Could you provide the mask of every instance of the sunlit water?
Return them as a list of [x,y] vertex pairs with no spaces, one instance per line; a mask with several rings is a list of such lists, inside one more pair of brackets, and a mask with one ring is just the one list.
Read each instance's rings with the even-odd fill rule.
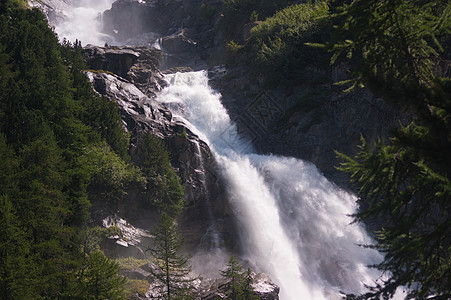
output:
[[211,147],[223,176],[227,182],[229,198],[240,225],[239,240],[245,252],[241,258],[249,262],[255,271],[267,273],[281,288],[280,294],[281,300],[318,299],[338,299],[338,292],[351,292],[356,293],[364,291],[364,283],[371,284],[380,275],[373,269],[369,269],[365,266],[381,261],[381,256],[378,252],[358,246],[372,242],[364,229],[357,225],[350,225],[351,218],[347,216],[355,211],[355,197],[341,190],[325,179],[312,164],[295,158],[255,154],[251,145],[239,136],[220,100],[220,94],[214,92],[208,85],[207,72],[179,73],[165,76],[170,85],[158,96],[158,100],[169,106],[175,117],[183,119]]
[[64,20],[55,25],[55,30],[58,35],[60,40],[64,38],[70,42],[81,41],[83,46],[89,44],[100,46],[102,46],[106,43],[112,44],[114,40],[111,36],[101,33],[102,23],[102,13],[106,10],[110,9],[112,4],[115,0],[73,0],[71,1],[66,1],[73,7],[69,10],[64,11]]

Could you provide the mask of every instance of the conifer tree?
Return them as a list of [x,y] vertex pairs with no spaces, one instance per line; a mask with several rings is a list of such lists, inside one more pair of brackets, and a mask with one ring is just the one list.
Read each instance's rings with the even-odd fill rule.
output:
[[[93,170],[93,161],[83,157],[84,150],[106,142],[123,159],[127,159],[128,138],[122,129],[117,109],[112,103],[95,95],[86,77],[81,71],[82,56],[75,48],[59,46],[57,36],[48,25],[46,18],[38,9],[25,9],[15,1],[7,0],[0,3],[0,165],[0,182],[1,214],[0,233],[2,240],[0,247],[2,293],[0,299],[4,295],[10,299],[65,299],[78,297],[77,276],[83,268],[84,255],[81,243],[89,216],[88,210],[90,203],[87,188],[94,180],[92,174],[102,170]],[[125,162],[110,154],[118,164],[130,170]],[[113,188],[122,188],[115,182]],[[95,119],[101,115],[105,120]]]
[[239,300],[244,299],[243,288],[244,283],[245,279],[243,272],[242,267],[238,261],[236,260],[234,256],[231,256],[225,270],[220,271],[221,276],[225,277],[228,281],[227,286],[227,295],[228,299]]
[[147,179],[147,192],[150,204],[160,210],[160,212],[164,212],[173,218],[180,214],[184,204],[184,192],[178,176],[172,168],[169,155],[165,145],[161,139],[149,133],[148,133],[143,140],[143,144],[140,148],[141,154],[141,160],[140,165],[143,173]]
[[0,299],[20,299],[31,298],[33,294],[29,284],[30,275],[31,269],[28,261],[26,257],[29,251],[29,246],[24,232],[19,226],[19,222],[13,210],[13,206],[7,195],[0,195]]
[[366,85],[392,105],[406,109],[415,116],[412,122],[395,130],[393,138],[386,145],[379,141],[370,146],[363,138],[358,155],[354,158],[342,155],[344,162],[340,169],[351,174],[351,179],[359,185],[360,209],[354,216],[357,222],[364,221],[371,217],[379,217],[385,221],[382,229],[376,233],[376,245],[367,245],[385,254],[384,260],[375,267],[388,274],[388,279],[381,279],[364,294],[356,297],[366,299],[390,298],[398,288],[404,286],[408,288],[406,299],[449,299],[451,295],[451,180],[451,160],[449,153],[451,142],[451,80],[439,70],[449,54],[449,34],[451,30],[451,3],[436,1],[356,0],[339,6],[335,19],[336,25],[335,40],[329,48],[335,52],[333,60],[344,54],[356,63],[349,81],[353,87]]
[[119,266],[118,263],[106,257],[101,250],[97,250],[89,256],[84,273],[83,278],[85,297],[89,299],[94,299],[98,300],[103,299],[124,299],[124,285],[126,281],[126,278],[118,274],[119,270]]
[[179,253],[184,242],[179,235],[176,221],[163,211],[160,217],[159,223],[154,233],[154,246],[148,249],[154,260],[155,270],[151,272],[157,283],[156,287],[164,299],[168,300],[181,299],[194,299],[194,289],[192,285],[194,279],[189,277],[191,270],[188,257]]
[[244,279],[242,291],[243,291],[243,296],[245,300],[256,300],[260,299],[254,292],[254,290],[252,286],[253,282],[253,278],[251,269],[249,267],[246,272],[242,275],[244,275]]

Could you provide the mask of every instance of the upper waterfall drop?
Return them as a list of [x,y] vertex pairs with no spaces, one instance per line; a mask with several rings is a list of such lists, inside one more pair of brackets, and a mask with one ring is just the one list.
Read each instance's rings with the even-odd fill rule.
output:
[[364,291],[364,283],[369,284],[380,276],[378,272],[365,266],[381,261],[381,256],[378,252],[357,246],[359,244],[367,244],[372,241],[361,226],[348,224],[352,221],[348,216],[356,210],[355,197],[339,189],[320,174],[314,165],[294,158],[255,154],[251,145],[237,133],[236,128],[221,103],[221,95],[209,88],[207,71],[173,74],[165,76],[169,84],[156,99],[169,106],[176,118],[180,118],[190,125],[191,129],[207,142],[213,151],[227,185],[229,200],[240,225],[239,240],[245,252],[242,258],[250,263],[255,270],[267,273],[281,288],[281,300],[287,300],[336,298],[339,292],[356,293]]
[[56,31],[61,41],[64,38],[70,42],[81,41],[83,45],[91,44],[93,45],[102,46],[106,43],[114,43],[114,38],[106,34],[102,33],[102,13],[111,7],[112,3],[117,0],[80,0],[71,2],[72,8],[63,12],[63,20],[54,25]]

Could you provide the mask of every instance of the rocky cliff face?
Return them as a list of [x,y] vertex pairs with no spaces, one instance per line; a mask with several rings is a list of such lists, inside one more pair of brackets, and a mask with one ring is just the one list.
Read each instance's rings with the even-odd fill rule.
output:
[[336,151],[352,156],[356,154],[362,136],[371,143],[380,139],[386,141],[390,136],[390,129],[399,125],[399,118],[407,119],[408,115],[389,106],[380,98],[371,93],[368,89],[362,89],[347,93],[343,93],[343,86],[334,86],[334,83],[346,79],[346,65],[337,67],[319,68],[311,65],[311,81],[303,82],[289,90],[280,88],[272,89],[265,88],[258,79],[249,77],[247,68],[240,66],[229,68],[214,68],[210,70],[211,84],[220,91],[223,97],[223,102],[242,133],[252,140],[259,152],[296,157],[313,162],[328,178],[342,187],[349,188],[349,179],[347,175],[335,169],[340,163],[335,152]]
[[[214,226],[215,234],[221,235],[220,239],[229,241],[227,247],[234,248],[235,223],[219,178],[216,172],[216,165],[208,146],[193,133],[183,123],[173,120],[170,110],[154,100],[155,94],[166,84],[156,64],[161,52],[144,48],[114,47],[110,48],[100,47],[91,47],[84,49],[91,71],[87,71],[87,75],[98,93],[109,98],[117,103],[126,129],[131,135],[131,146],[130,153],[133,160],[139,161],[139,151],[143,137],[148,131],[164,140],[172,156],[172,162],[184,184],[187,207],[180,218],[180,231],[186,242],[186,250],[191,253],[200,247],[208,251],[212,244],[211,230]],[[128,197],[117,208],[117,212],[106,211],[103,206],[94,206],[94,216],[102,221],[105,227],[116,226],[122,235],[113,236],[103,244],[106,253],[112,256],[129,256],[145,258],[145,249],[151,240],[150,232],[139,228],[150,228],[154,225],[155,213],[146,209],[139,205],[139,196],[131,190]],[[225,297],[227,281],[222,279],[197,278],[196,289],[199,294],[199,299],[216,299]],[[261,299],[278,300],[279,287],[264,274],[253,274],[255,294]],[[138,268],[123,271],[128,278],[147,280],[151,285],[144,299],[159,297],[153,293],[152,285],[153,280],[149,270],[153,264],[147,264]]]
[[[224,206],[222,192],[217,178],[215,162],[207,145],[202,141],[181,122],[173,120],[171,112],[165,107],[154,99],[155,94],[166,84],[158,68],[158,59],[160,55],[160,51],[143,48],[115,47],[108,48],[102,47],[89,47],[84,50],[89,67],[94,70],[86,72],[89,78],[98,93],[107,97],[118,104],[125,127],[131,136],[131,144],[130,153],[133,161],[139,161],[139,151],[143,138],[148,131],[164,140],[171,154],[172,163],[181,179],[185,188],[186,202],[187,208],[182,215],[180,228],[187,241],[187,248],[192,250],[199,245],[201,239],[212,224],[213,212],[221,213],[221,209],[215,209],[215,205]],[[232,228],[222,228],[221,231],[228,232]],[[128,209],[127,214],[133,213]]]
[[103,17],[104,31],[113,36],[121,44],[136,45],[161,48],[163,55],[160,63],[161,69],[168,69],[174,67],[187,66],[197,70],[207,68],[207,62],[213,54],[218,51],[221,38],[218,28],[218,19],[214,17],[219,11],[222,1],[218,0],[160,0],[146,1],[118,0],[113,5],[111,9],[106,11]]
[[[342,93],[342,87],[332,84],[346,78],[347,66],[325,67],[310,66],[308,71],[311,75],[309,82],[300,82],[296,87],[270,89],[266,88],[259,79],[249,75],[249,70],[246,65],[235,64],[227,68],[214,66],[217,61],[215,57],[224,56],[222,34],[219,25],[222,17],[217,13],[221,5],[220,1],[200,1],[196,0],[174,1],[169,0],[140,3],[134,1],[118,0],[111,10],[105,13],[106,30],[110,32],[124,32],[124,36],[142,35],[148,32],[156,32],[159,37],[159,44],[163,50],[162,63],[164,68],[188,66],[194,69],[210,68],[211,84],[223,95],[223,102],[242,133],[250,138],[260,153],[270,153],[287,156],[293,156],[313,162],[329,179],[344,187],[349,187],[349,177],[334,168],[340,164],[334,150],[353,156],[357,151],[361,135],[369,141],[386,140],[390,137],[390,128],[397,126],[401,113],[388,106],[384,101],[364,89],[349,93]],[[238,28],[235,36],[245,41],[253,24],[247,24],[242,28]],[[129,23],[125,15],[136,13],[146,25],[135,26]],[[205,6],[210,9],[210,13],[206,14]],[[127,41],[133,43],[133,38]],[[120,14],[125,11],[124,17]],[[164,21],[170,19],[171,23]]]

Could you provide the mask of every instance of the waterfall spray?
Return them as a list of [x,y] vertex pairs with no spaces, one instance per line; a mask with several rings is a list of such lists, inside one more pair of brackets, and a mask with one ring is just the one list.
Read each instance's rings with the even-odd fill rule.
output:
[[240,242],[244,251],[242,259],[247,260],[254,270],[266,272],[281,288],[280,297],[285,300],[337,298],[339,292],[362,292],[364,288],[363,282],[369,284],[378,277],[379,273],[365,266],[381,261],[381,255],[376,251],[359,247],[358,244],[371,243],[370,239],[363,228],[355,224],[350,225],[351,219],[347,216],[355,211],[355,197],[341,190],[325,179],[312,164],[293,158],[259,155],[255,154],[250,144],[239,136],[225,109],[220,102],[220,94],[214,92],[208,85],[208,79],[206,71],[167,75],[169,86],[159,95],[158,100],[169,106],[176,117],[181,118],[203,139],[208,143],[212,150],[227,184],[229,199],[240,226]]
[[55,25],[55,30],[58,34],[60,39],[66,38],[69,42],[75,42],[75,40],[81,41],[83,45],[91,44],[95,45],[102,46],[106,43],[114,43],[114,38],[106,34],[101,33],[102,23],[102,14],[105,10],[109,9],[115,0],[81,0],[72,5],[75,6],[70,10],[64,12],[64,20]]

